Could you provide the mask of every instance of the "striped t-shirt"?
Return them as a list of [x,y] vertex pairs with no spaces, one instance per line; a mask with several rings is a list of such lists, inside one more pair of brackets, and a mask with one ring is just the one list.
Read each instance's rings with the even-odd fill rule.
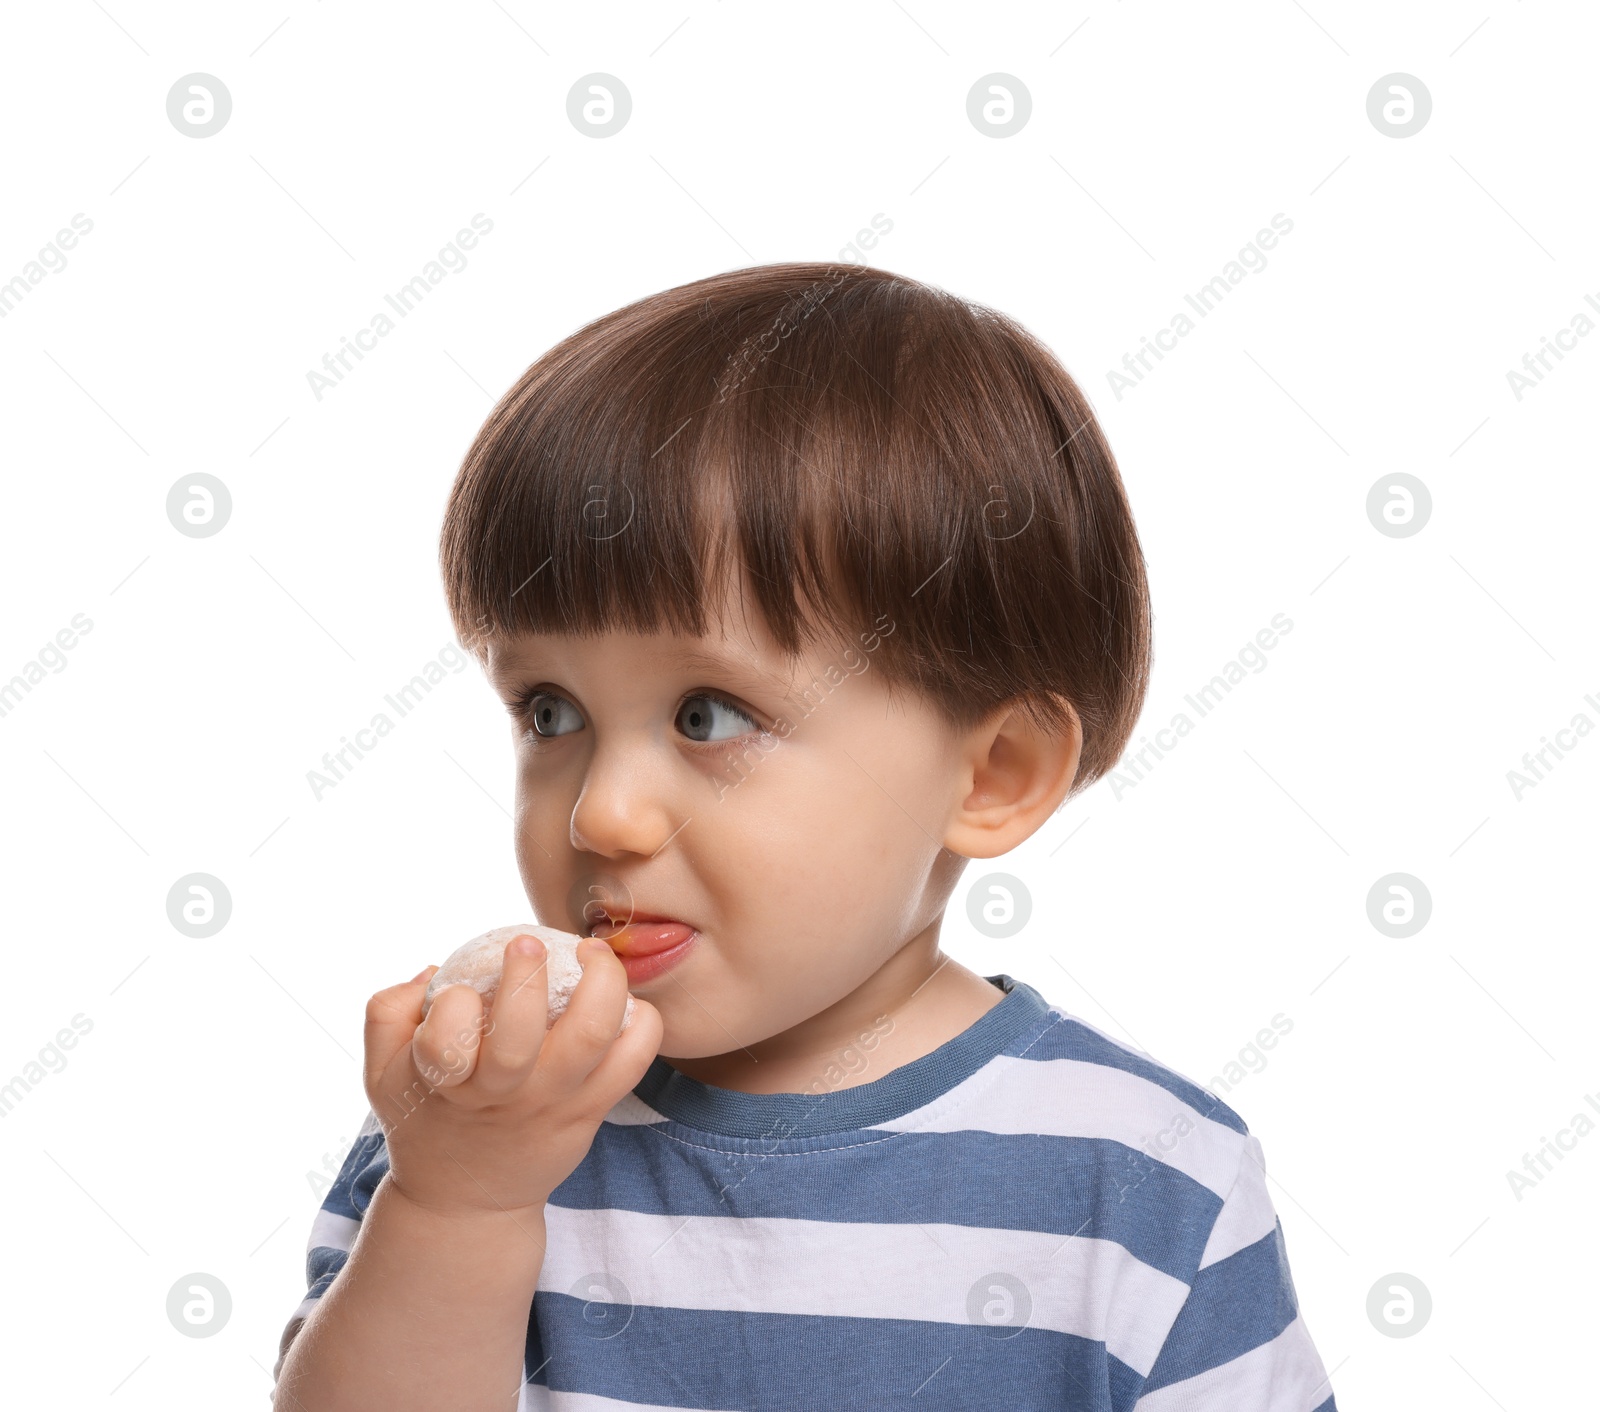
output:
[[[1328,1378],[1298,1309],[1281,1228],[1266,1188],[1261,1147],[1235,1113],[1209,1092],[1045,1001],[1035,988],[1004,974],[988,977],[1006,997],[940,1048],[869,1083],[794,1093],[748,1094],[693,1081],[658,1056],[635,1089],[607,1114],[586,1157],[546,1205],[547,1248],[529,1318],[520,1412],[694,1409],[865,1408],[1203,1412],[1336,1412]],[[340,1274],[387,1160],[383,1134],[370,1113],[311,1229],[303,1318]]]

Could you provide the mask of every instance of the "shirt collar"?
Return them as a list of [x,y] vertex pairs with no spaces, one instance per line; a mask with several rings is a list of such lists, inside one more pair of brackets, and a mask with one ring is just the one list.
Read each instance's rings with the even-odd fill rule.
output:
[[716,1087],[688,1077],[657,1055],[633,1092],[644,1104],[667,1118],[710,1133],[746,1138],[802,1137],[861,1129],[895,1119],[928,1104],[976,1073],[1046,1015],[1048,1005],[1034,988],[1003,973],[984,978],[1004,992],[1004,998],[963,1031],[929,1053],[865,1084],[818,1092],[756,1094]]

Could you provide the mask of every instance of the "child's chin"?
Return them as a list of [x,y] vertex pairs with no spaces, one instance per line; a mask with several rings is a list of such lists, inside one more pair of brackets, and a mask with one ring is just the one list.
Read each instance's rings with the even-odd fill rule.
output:
[[686,1016],[676,1024],[672,1012],[676,1007],[669,1001],[657,1006],[663,1021],[663,1037],[658,1051],[659,1057],[671,1063],[677,1061],[693,1061],[712,1057],[728,1052],[730,1044],[727,1034],[713,1024],[707,1032],[701,1030],[695,1020],[704,1016]]

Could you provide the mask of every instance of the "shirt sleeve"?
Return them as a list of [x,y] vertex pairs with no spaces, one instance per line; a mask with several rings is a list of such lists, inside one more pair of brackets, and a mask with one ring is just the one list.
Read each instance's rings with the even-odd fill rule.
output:
[[370,1109],[312,1224],[306,1250],[307,1292],[284,1328],[273,1373],[275,1386],[290,1344],[315,1306],[345,1264],[377,1185],[390,1167],[384,1135],[375,1115]]
[[1144,1384],[1133,1412],[1337,1412],[1328,1376],[1299,1311],[1281,1226],[1267,1190],[1263,1152],[1257,1138],[1246,1137],[1236,1178],[1218,1214],[1189,1293]]

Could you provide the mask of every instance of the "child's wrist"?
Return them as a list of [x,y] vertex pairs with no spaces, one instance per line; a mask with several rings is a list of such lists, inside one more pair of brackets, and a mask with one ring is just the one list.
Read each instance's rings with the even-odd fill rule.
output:
[[492,1198],[484,1197],[482,1202],[447,1200],[416,1193],[398,1183],[391,1170],[383,1179],[378,1191],[388,1190],[394,1203],[424,1220],[456,1225],[472,1226],[477,1225],[500,1229],[508,1218],[525,1225],[530,1222],[543,1222],[545,1200],[514,1206],[490,1204]]

